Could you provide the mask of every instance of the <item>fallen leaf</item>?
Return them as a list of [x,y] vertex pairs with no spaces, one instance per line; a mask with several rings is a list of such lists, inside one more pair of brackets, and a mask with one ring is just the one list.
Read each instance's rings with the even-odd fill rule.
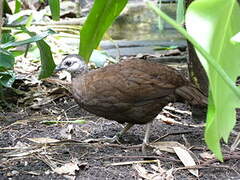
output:
[[[173,147],[174,150],[177,155],[184,165],[185,166],[195,166],[196,164],[194,160],[186,148],[178,147]],[[198,169],[188,169],[188,171],[192,174],[197,177],[199,176]]]
[[69,162],[71,163],[67,163],[60,167],[55,168],[54,171],[55,172],[59,174],[75,175],[76,171],[80,170],[79,169],[78,163],[76,162]]
[[208,152],[204,152],[199,154],[202,159],[206,160],[215,159],[215,158],[214,154]]
[[181,144],[175,141],[165,141],[163,142],[158,142],[150,143],[149,146],[156,149],[157,150],[168,152],[172,153],[176,153],[175,152],[173,148],[174,147],[180,147],[184,148],[184,145]]
[[144,167],[139,164],[137,164],[133,165],[133,167],[137,172],[139,176],[145,179],[150,180],[172,180],[175,178],[172,175],[172,173],[173,169],[167,170],[161,167],[159,162],[158,165],[159,166],[151,165],[151,168],[154,170],[148,170],[144,168]]
[[55,143],[60,141],[56,139],[41,137],[43,138],[26,138],[29,140],[36,143],[42,144],[51,143]]

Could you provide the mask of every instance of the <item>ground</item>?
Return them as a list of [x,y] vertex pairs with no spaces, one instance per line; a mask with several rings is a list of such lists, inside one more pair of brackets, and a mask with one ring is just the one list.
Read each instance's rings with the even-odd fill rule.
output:
[[[0,144],[1,149],[0,172],[0,179],[140,179],[144,177],[147,179],[154,179],[151,175],[155,175],[155,179],[196,179],[184,166],[176,154],[157,150],[151,146],[147,150],[147,154],[143,154],[140,145],[144,136],[144,126],[138,125],[134,126],[121,140],[121,144],[109,143],[84,143],[83,140],[91,138],[99,138],[105,136],[111,137],[122,128],[122,124],[97,117],[79,109],[76,105],[71,96],[65,96],[38,108],[19,108],[14,112],[2,111],[1,115]],[[158,139],[162,142],[167,142],[174,141],[180,143],[190,150],[190,154],[197,163],[196,168],[199,169],[199,179],[239,179],[240,160],[240,152],[238,148],[235,152],[230,153],[228,145],[224,144],[223,149],[225,156],[225,162],[221,163],[215,159],[207,148],[203,138],[204,130],[202,126],[202,120],[192,120],[191,115],[188,113],[190,109],[186,104],[174,103],[167,107],[174,107],[173,112],[167,108],[162,114],[161,119],[156,119],[152,127],[150,141],[153,142]],[[87,120],[85,124],[72,124],[66,123],[46,124],[42,121],[65,120],[78,120],[83,119]],[[167,116],[176,120],[177,123],[166,122]],[[232,134],[229,145],[232,143],[236,136]],[[139,161],[137,165],[133,165],[133,161]],[[237,131],[240,126],[237,126]],[[126,162],[130,164],[123,164]]]
[[[17,180],[22,179],[51,179],[55,180],[68,179],[88,179],[92,180],[107,179],[155,179],[167,180],[176,179],[240,179],[240,149],[236,148],[234,152],[230,151],[231,146],[240,131],[240,126],[238,122],[227,144],[223,143],[222,148],[224,156],[224,163],[219,162],[208,149],[204,140],[204,118],[202,113],[197,117],[191,118],[191,108],[186,104],[177,103],[169,104],[155,121],[151,129],[150,143],[145,155],[142,151],[141,145],[144,135],[144,125],[136,125],[126,133],[120,143],[108,143],[84,142],[84,140],[91,138],[111,137],[121,130],[123,125],[89,114],[77,106],[72,97],[67,91],[67,85],[61,83],[36,80],[41,65],[36,60],[36,52],[32,50],[32,58],[30,50],[27,58],[17,57],[14,71],[18,76],[14,86],[21,91],[15,92],[9,89],[5,92],[8,96],[4,95],[5,101],[9,103],[9,107],[0,108],[0,180],[9,179]],[[128,56],[151,55],[153,59],[169,63],[177,63],[177,69],[182,62],[186,62],[187,53],[181,54],[186,48],[186,42],[176,42],[175,39],[182,39],[177,33],[168,27],[168,31],[159,33],[156,27],[159,25],[159,21],[154,21],[151,13],[144,13],[145,5],[139,5],[133,1],[132,8],[136,13],[125,13],[117,19],[116,23],[109,32],[112,38],[122,39],[133,38],[125,41],[103,43],[101,47],[114,57],[118,57],[120,51],[122,56]],[[64,33],[60,41],[58,35],[56,39],[50,36],[46,40],[52,48],[53,54],[60,60],[65,52],[72,53],[78,52],[79,39],[65,37],[65,33],[69,31],[68,27],[62,29],[56,28],[57,32]],[[47,21],[40,22],[41,26],[33,26],[34,30],[45,29],[44,25],[49,26],[49,21],[47,17]],[[175,47],[180,47],[169,52],[163,52],[164,47]],[[71,35],[80,33],[78,28],[71,28]],[[73,123],[68,123],[76,120],[86,120],[85,124]],[[65,10],[73,12],[73,8],[65,7],[60,11]],[[64,0],[61,4],[62,8],[64,2],[70,3]],[[175,9],[167,11],[175,13]],[[183,162],[191,163],[184,166]],[[70,12],[64,12],[64,17]],[[131,26],[131,31],[125,31]],[[238,112],[238,120],[240,115]],[[51,123],[48,121],[56,121]],[[191,172],[188,170],[196,170]]]

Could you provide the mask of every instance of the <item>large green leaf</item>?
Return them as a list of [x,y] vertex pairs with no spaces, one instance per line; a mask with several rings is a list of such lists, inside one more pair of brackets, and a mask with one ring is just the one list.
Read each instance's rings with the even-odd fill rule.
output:
[[93,50],[97,47],[103,36],[105,32],[115,19],[120,13],[125,6],[128,1],[129,0],[95,0],[94,4],[81,31],[80,36],[80,48],[79,54],[87,61],[88,61]]
[[3,44],[0,45],[0,48],[6,48],[19,46],[31,43],[36,42],[43,39],[49,35],[52,34],[56,33],[54,31],[49,29],[49,30],[40,34],[32,36],[31,38],[25,40],[14,42],[10,42]]
[[47,78],[47,77],[51,76],[54,71],[56,65],[55,65],[52,55],[51,49],[49,45],[43,40],[41,40],[37,42],[37,46],[38,46],[40,52],[41,62],[41,70],[39,75],[39,79]]
[[[40,52],[41,62],[41,70],[39,75],[39,79],[47,78],[47,77],[51,76],[54,71],[56,65],[55,64],[52,55],[51,49],[49,45],[43,40],[40,40],[36,42]],[[25,33],[26,31],[30,36],[35,37],[36,37],[36,33],[32,32],[29,32],[29,31],[25,29]]]
[[[240,31],[240,22],[239,24],[240,10],[239,5],[236,0],[199,0],[192,3],[187,10],[186,17],[186,24],[187,30],[190,34],[215,60],[223,69],[227,74],[231,80],[235,82],[240,73],[239,69],[240,65],[239,56],[240,48],[240,44],[235,44],[230,41],[235,34]],[[240,107],[240,102],[238,97],[230,88],[226,83],[216,72],[212,67],[207,64],[205,59],[198,53],[201,61],[208,75],[210,83],[211,90],[210,94],[207,120],[207,124],[205,132],[205,139],[208,146],[220,160],[222,157],[220,146],[220,139],[223,138],[225,142],[227,142],[229,135],[235,124],[236,120],[236,115],[235,108]]]
[[52,16],[52,19],[56,21],[58,21],[60,18],[60,4],[59,0],[50,0],[48,1],[49,3]]

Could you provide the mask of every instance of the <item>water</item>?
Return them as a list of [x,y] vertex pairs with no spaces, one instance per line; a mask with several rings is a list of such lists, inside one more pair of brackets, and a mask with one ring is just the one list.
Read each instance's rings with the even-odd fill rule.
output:
[[[161,21],[162,22],[160,25],[163,26],[163,31],[159,30],[159,16],[157,15],[151,10],[143,3],[133,3],[128,5],[128,6],[121,15],[117,18],[115,22],[109,30],[108,34],[112,39],[117,40],[158,40],[165,41],[178,40],[183,39],[181,35],[178,32],[165,22]],[[162,4],[162,10],[167,13],[170,17],[175,18],[176,6],[174,2],[169,4]]]

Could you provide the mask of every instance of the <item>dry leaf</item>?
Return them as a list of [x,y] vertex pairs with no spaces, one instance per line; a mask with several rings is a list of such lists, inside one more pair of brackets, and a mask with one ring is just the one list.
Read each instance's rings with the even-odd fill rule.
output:
[[[178,147],[173,147],[174,150],[177,155],[184,165],[185,166],[195,166],[196,164],[194,160],[186,148]],[[198,169],[188,169],[188,171],[192,174],[197,177],[199,176]]]
[[12,151],[8,152],[4,154],[3,155],[3,156],[8,157],[21,157],[30,155],[34,153],[38,153],[42,151],[41,147],[36,149],[36,147],[32,146],[29,145],[21,142],[17,142],[16,146],[14,147],[6,147],[6,149],[15,149]]
[[139,176],[143,178],[148,179],[150,178],[148,173],[145,168],[139,165],[140,164],[137,164],[133,165],[133,167],[137,172]]
[[215,158],[214,154],[208,152],[204,152],[199,154],[201,158],[203,158],[205,160],[215,159]]
[[174,147],[180,147],[184,148],[184,145],[181,144],[175,141],[165,141],[163,142],[158,142],[150,143],[149,146],[155,148],[157,150],[168,152],[172,153],[176,153],[175,152],[173,148]]
[[145,168],[138,164],[133,165],[133,167],[137,172],[139,176],[145,179],[150,180],[172,180],[174,179],[172,175],[172,173],[173,169],[167,170],[161,167],[159,163],[158,162],[158,166],[152,165],[151,164],[151,168],[155,171],[145,169]]
[[[176,153],[179,158],[185,166],[192,166],[196,165],[195,161],[194,161],[189,152],[185,146],[177,142],[173,141],[166,141],[164,142],[158,142],[150,143],[149,146],[154,148],[158,151],[163,151],[172,153]],[[189,169],[190,172],[194,175],[198,177],[198,170],[193,169]]]
[[55,172],[59,174],[75,175],[76,171],[80,170],[79,169],[79,167],[77,163],[75,162],[69,162],[71,163],[66,163],[66,164],[60,167],[55,168],[54,171]]
[[56,139],[41,137],[43,138],[26,138],[29,140],[36,143],[42,144],[51,143],[55,143],[60,141]]

